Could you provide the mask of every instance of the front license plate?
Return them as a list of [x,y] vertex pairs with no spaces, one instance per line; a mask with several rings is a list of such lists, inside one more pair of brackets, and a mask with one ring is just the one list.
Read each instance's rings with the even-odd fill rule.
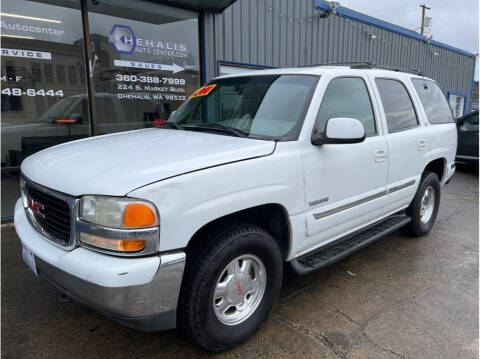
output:
[[23,261],[27,264],[36,276],[37,276],[37,271],[36,267],[34,254],[27,248],[26,247],[22,247],[22,257]]

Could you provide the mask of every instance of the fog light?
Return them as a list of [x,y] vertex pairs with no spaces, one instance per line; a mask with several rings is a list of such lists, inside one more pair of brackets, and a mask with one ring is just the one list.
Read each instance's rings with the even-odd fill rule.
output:
[[142,239],[115,239],[102,237],[82,232],[80,235],[80,242],[95,247],[118,252],[137,252],[143,250],[146,246],[146,241]]

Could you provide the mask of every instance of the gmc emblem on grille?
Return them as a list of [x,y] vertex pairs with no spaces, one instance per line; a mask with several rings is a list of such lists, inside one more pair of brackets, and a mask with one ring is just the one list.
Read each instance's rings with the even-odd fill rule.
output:
[[40,212],[44,209],[44,205],[32,199],[31,197],[27,196],[27,202],[28,208],[30,208],[34,214],[36,216],[41,218],[45,218],[45,217],[44,213]]

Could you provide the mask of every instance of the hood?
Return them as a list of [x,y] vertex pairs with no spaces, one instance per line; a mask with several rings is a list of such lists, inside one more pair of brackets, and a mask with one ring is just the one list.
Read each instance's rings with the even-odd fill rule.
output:
[[22,173],[32,181],[58,191],[72,195],[97,194],[122,196],[135,189],[150,183],[189,172],[233,162],[267,155],[273,153],[275,146],[275,142],[190,131],[153,128],[88,138],[63,144],[46,149],[26,158],[21,165]]

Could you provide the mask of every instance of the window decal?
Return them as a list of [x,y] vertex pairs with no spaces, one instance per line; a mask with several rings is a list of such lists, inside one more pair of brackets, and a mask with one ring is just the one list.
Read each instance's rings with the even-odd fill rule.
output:
[[212,84],[212,85],[205,86],[198,89],[194,92],[192,94],[188,99],[202,96],[207,96],[216,86],[216,84]]

